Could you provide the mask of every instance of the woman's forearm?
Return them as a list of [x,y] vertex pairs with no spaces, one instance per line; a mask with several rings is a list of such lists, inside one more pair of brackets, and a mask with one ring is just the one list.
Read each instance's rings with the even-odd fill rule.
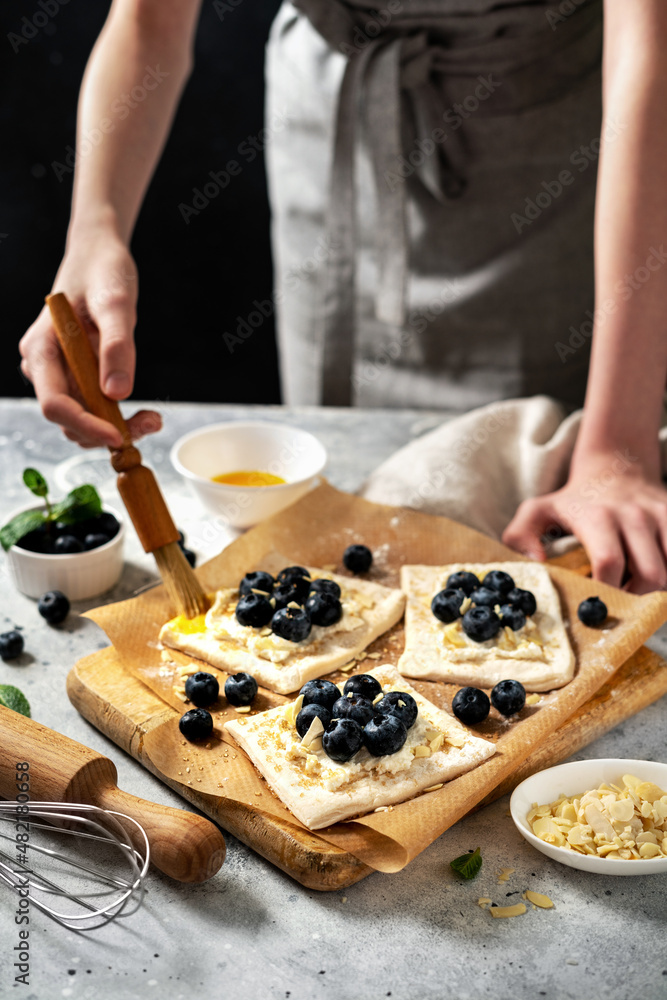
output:
[[192,61],[192,44],[201,0],[115,0],[106,23],[93,50],[84,76],[78,110],[77,145],[73,201],[69,238],[92,226],[109,225],[128,243],[145,193],[167,137],[182,90],[190,72]]
[[605,7],[605,46],[603,84],[604,112],[595,219],[596,319],[584,416],[573,463],[574,472],[601,452],[628,448],[648,475],[659,475],[657,439],[667,372],[667,186],[664,179],[667,160],[667,65],[663,57],[667,40],[667,4],[662,0],[636,0],[631,5],[619,0],[607,0]]

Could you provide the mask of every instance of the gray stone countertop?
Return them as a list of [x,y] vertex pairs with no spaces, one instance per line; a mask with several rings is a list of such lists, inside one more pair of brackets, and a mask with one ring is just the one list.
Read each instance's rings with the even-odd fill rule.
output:
[[[399,1000],[538,1000],[656,1000],[667,997],[665,876],[593,876],[551,862],[520,838],[509,817],[506,797],[452,827],[398,875],[375,874],[347,889],[326,894],[305,889],[228,835],[228,857],[221,871],[204,886],[183,886],[152,870],[142,911],[86,935],[66,931],[33,909],[30,930],[31,971],[29,988],[14,987],[14,897],[0,885],[0,997],[19,995],[44,1000],[61,997],[120,1000],[161,996],[176,1000],[205,996],[245,1000],[378,1000],[387,996]],[[328,476],[335,486],[354,491],[373,468],[400,446],[436,426],[445,415],[431,412],[303,409],[162,403],[164,430],[141,445],[143,456],[155,470],[176,518],[201,559],[211,554],[197,541],[203,515],[170,465],[169,448],[180,435],[204,423],[252,417],[286,421],[313,431],[329,450]],[[69,703],[65,689],[66,674],[77,659],[108,644],[101,630],[77,614],[101,601],[78,602],[62,627],[49,628],[38,615],[35,602],[14,591],[3,571],[0,631],[20,625],[27,648],[20,660],[0,662],[0,682],[18,685],[29,698],[34,718],[114,759],[121,788],[148,799],[183,808],[184,801],[83,720]],[[54,494],[81,482],[94,481],[106,501],[119,505],[106,453],[80,451],[42,418],[34,401],[0,400],[0,520],[30,500],[19,478],[24,467],[33,464],[49,478]],[[621,757],[666,760],[667,699],[662,699],[579,753],[576,757]],[[514,920],[494,920],[476,904],[486,894],[499,904],[516,901],[527,887],[548,894],[556,904],[553,910],[533,910]],[[106,601],[123,599],[155,578],[154,567],[130,532],[125,573]],[[449,860],[479,845],[485,862],[474,882],[461,881],[449,868]],[[499,885],[495,874],[502,866],[515,869],[506,884]],[[648,644],[665,654],[666,640],[660,633]]]

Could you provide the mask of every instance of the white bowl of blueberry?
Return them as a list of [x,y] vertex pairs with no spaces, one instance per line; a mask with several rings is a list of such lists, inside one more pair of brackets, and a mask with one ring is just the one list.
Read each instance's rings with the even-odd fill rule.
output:
[[26,485],[41,502],[15,512],[0,530],[0,542],[6,552],[9,575],[17,589],[29,597],[39,598],[47,592],[56,591],[64,592],[70,600],[80,600],[96,596],[111,588],[119,579],[123,566],[124,521],[116,510],[102,502],[93,486],[79,486],[60,501],[51,501],[48,496],[48,487],[43,477],[34,469],[26,469],[23,478]]

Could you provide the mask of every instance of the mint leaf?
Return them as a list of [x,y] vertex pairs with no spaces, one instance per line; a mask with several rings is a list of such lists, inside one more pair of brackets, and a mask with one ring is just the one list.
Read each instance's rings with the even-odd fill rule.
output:
[[0,705],[16,712],[30,718],[31,716],[30,707],[28,701],[22,692],[17,688],[11,685],[0,685]]
[[102,511],[102,502],[94,486],[86,483],[71,490],[63,500],[53,504],[51,510],[51,520],[60,521],[66,524],[73,524],[99,515]]
[[38,510],[29,510],[20,513],[0,529],[0,543],[5,551],[9,549],[28,533],[40,527],[46,520],[44,513]]
[[482,866],[482,859],[479,846],[474,852],[465,854],[457,858],[450,862],[450,867],[455,871],[466,879],[473,879],[479,872]]
[[48,485],[44,477],[34,468],[26,468],[23,473],[23,482],[33,494],[39,497],[46,497],[48,493]]

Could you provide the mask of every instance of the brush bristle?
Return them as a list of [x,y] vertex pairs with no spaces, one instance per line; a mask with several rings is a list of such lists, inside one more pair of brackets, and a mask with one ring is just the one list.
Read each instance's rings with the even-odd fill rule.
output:
[[205,591],[196,576],[177,542],[173,542],[153,551],[159,571],[173,605],[181,611],[188,619],[204,613],[208,610],[208,602]]

